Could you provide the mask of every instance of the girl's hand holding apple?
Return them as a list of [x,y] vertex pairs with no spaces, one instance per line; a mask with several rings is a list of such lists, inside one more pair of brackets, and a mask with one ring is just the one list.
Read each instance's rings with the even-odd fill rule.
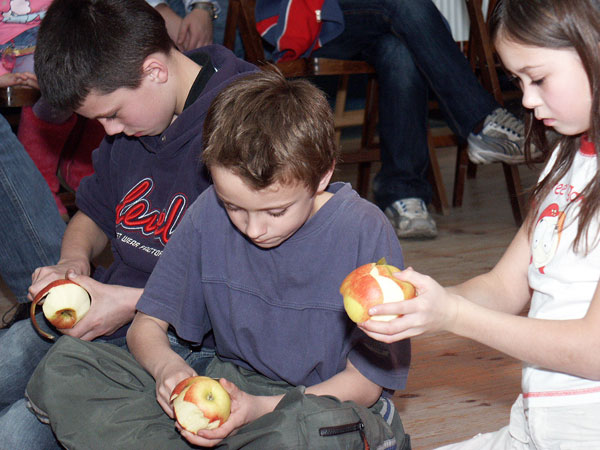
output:
[[450,292],[430,277],[415,272],[411,267],[401,272],[393,273],[397,279],[414,285],[418,294],[418,301],[401,301],[382,304],[371,307],[368,312],[374,318],[378,315],[395,315],[399,317],[386,322],[371,320],[366,321],[358,325],[365,333],[374,339],[388,343],[395,342],[429,332],[443,330],[451,331],[456,320],[459,302],[462,298]]

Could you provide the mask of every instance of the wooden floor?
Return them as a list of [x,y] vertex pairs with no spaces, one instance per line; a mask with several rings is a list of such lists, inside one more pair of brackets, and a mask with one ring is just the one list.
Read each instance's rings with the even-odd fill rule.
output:
[[[520,366],[518,362],[484,346],[446,333],[437,334],[413,339],[413,362],[406,390],[395,394],[395,401],[407,431],[411,435],[414,450],[431,449],[444,444],[466,439],[480,432],[493,431],[507,424],[510,406],[519,392]],[[402,241],[407,265],[412,265],[416,270],[430,275],[444,285],[455,284],[491,268],[499,258],[517,230],[513,221],[501,167],[497,165],[479,167],[476,179],[467,180],[463,207],[452,209],[448,216],[434,215],[439,231],[439,238],[428,241]],[[440,149],[438,153],[447,190],[451,193],[455,153],[455,149]],[[0,316],[11,302],[8,290],[0,282]],[[355,180],[354,167],[342,166],[335,178],[351,181]],[[522,182],[526,187],[535,181],[536,173],[521,167]]]

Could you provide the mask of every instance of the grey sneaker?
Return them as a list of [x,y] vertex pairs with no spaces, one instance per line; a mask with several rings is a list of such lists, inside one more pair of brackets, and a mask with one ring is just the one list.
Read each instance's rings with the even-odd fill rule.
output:
[[[519,164],[525,162],[524,149],[524,123],[506,109],[499,107],[485,118],[483,127],[480,133],[476,134],[471,133],[468,137],[468,155],[471,161],[476,164],[487,164],[495,162],[503,162],[509,164]],[[542,153],[536,150],[532,156],[535,158]]]
[[386,208],[384,212],[390,221],[394,228],[398,238],[435,238],[437,235],[437,230],[436,223],[430,215],[424,202],[418,198],[405,198],[407,199],[396,200],[393,204]]

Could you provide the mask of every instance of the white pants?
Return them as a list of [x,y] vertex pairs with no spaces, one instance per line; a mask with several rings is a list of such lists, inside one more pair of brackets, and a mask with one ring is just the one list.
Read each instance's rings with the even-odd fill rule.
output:
[[538,407],[525,409],[521,394],[511,408],[510,421],[509,425],[495,432],[480,434],[466,441],[441,447],[437,450],[587,450],[600,450],[600,404],[589,404],[565,407]]

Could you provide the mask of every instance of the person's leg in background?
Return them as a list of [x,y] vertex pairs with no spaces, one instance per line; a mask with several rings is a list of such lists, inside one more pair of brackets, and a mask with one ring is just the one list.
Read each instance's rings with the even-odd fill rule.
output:
[[386,15],[386,6],[377,1],[367,2],[363,0],[340,0],[340,5],[344,13],[345,29],[342,34],[312,54],[316,56],[349,59],[363,59],[373,64],[377,72],[379,87],[379,130],[382,170],[377,174],[373,188],[376,202],[389,218],[400,238],[413,237],[431,238],[437,236],[437,228],[426,207],[432,197],[432,189],[427,179],[429,156],[427,140],[428,90],[426,80],[416,66],[408,48],[403,41],[390,30],[390,22]]
[[393,32],[399,34],[409,49],[417,66],[427,81],[429,87],[439,102],[446,121],[455,134],[469,142],[469,155],[472,161],[478,163],[487,163],[499,161],[514,164],[523,163],[524,124],[511,112],[501,106],[476,78],[468,62],[454,41],[444,18],[435,5],[429,0],[420,1],[404,0],[381,0],[388,3],[389,18]]
[[57,209],[52,195],[43,177],[14,134],[5,118],[0,115],[0,195],[3,199],[0,203],[0,214],[4,219],[4,227],[0,244],[0,274],[19,302],[27,302],[27,290],[31,284],[31,275],[37,267],[55,264],[59,259],[61,242],[66,226]]
[[[68,219],[67,211],[58,196],[60,185],[57,173],[61,151],[76,121],[75,114],[71,111],[60,111],[49,106],[42,97],[32,106],[26,106],[22,108],[19,123],[18,138],[44,178],[53,195],[57,207],[64,220]],[[15,58],[13,67],[0,67],[3,70],[15,73],[27,72],[34,73],[34,50],[37,38],[38,27],[34,27],[20,34],[4,46],[12,46],[16,49],[32,49],[31,52]]]
[[[223,45],[224,39],[227,16],[229,3],[229,0],[218,0],[221,10],[217,18],[213,23],[213,43]],[[236,37],[235,41],[234,54],[239,57],[243,59],[245,54],[239,33],[236,29]]]
[[408,50],[398,38],[390,34],[380,38],[367,59],[376,69],[380,91],[379,102],[379,127],[381,167],[373,182],[374,202],[383,210],[394,227],[399,238],[433,238],[437,236],[437,227],[426,206],[432,200],[432,188],[428,180],[429,150],[427,139],[428,113],[428,86],[414,63]]

